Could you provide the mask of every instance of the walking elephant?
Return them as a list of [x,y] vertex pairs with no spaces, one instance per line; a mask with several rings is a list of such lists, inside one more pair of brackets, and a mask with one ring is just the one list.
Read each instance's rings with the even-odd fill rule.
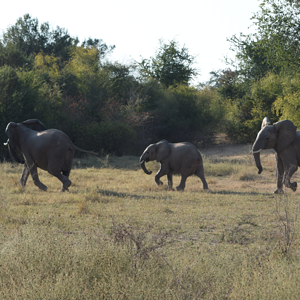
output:
[[[26,127],[36,131],[41,131],[46,130],[46,128],[45,126],[40,120],[36,119],[28,119],[30,120],[23,121],[22,124],[26,126]],[[15,149],[11,149],[9,144],[9,140],[6,141],[8,142],[3,144],[6,145],[7,145],[9,149],[9,151],[13,159],[17,162],[24,164],[25,162],[24,160],[19,158],[19,157],[14,150]],[[25,164],[24,167],[25,168],[26,168]]]
[[144,171],[148,175],[153,172],[147,170],[144,163],[155,160],[160,163],[160,169],[157,173],[155,177],[155,182],[159,185],[163,185],[162,181],[160,181],[160,177],[167,175],[168,183],[168,188],[172,190],[173,182],[172,177],[174,173],[181,173],[181,181],[176,190],[184,190],[187,177],[188,177],[194,174],[198,176],[202,181],[204,189],[208,189],[208,186],[204,176],[204,171],[202,158],[200,153],[197,149],[193,144],[187,142],[175,143],[170,143],[165,140],[163,140],[155,144],[150,144],[144,151],[140,158],[140,163],[141,167]]
[[[7,142],[11,156],[17,163],[24,163],[24,167],[20,182],[23,187],[25,186],[30,172],[32,177],[34,184],[42,190],[47,190],[47,186],[40,182],[37,170],[38,167],[49,172],[51,174],[59,179],[63,183],[62,191],[68,190],[68,188],[71,184],[71,182],[68,178],[71,170],[75,149],[76,150],[97,155],[95,152],[83,150],[75,146],[67,135],[59,130],[53,129],[43,130],[44,125],[37,119],[29,120],[22,123],[18,123],[10,122],[7,126],[5,131],[8,137],[8,141]],[[23,155],[24,160],[20,159],[17,154],[16,148],[19,148]]]
[[300,163],[300,131],[296,131],[296,128],[292,122],[288,120],[280,121],[271,125],[270,119],[266,118],[263,121],[261,130],[259,131],[256,139],[253,145],[252,150],[258,171],[259,175],[262,171],[262,168],[260,160],[260,152],[264,149],[269,149],[273,148],[276,152],[277,170],[276,169],[277,184],[277,188],[274,192],[275,194],[279,193],[283,193],[283,183],[287,188],[291,188],[295,192],[297,188],[297,182],[290,182],[291,177],[297,170]]

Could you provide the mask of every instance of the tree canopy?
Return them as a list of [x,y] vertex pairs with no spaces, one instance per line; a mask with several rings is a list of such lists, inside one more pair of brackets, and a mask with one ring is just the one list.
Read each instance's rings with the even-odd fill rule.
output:
[[48,23],[39,24],[38,20],[26,14],[5,31],[0,39],[0,108],[2,133],[0,133],[0,155],[7,156],[7,149],[2,145],[6,139],[4,130],[9,121],[21,122],[30,118],[38,118],[49,128],[57,128],[65,131],[77,146],[92,150],[120,155],[124,153],[138,154],[150,143],[166,138],[170,142],[189,141],[197,145],[203,145],[212,141],[216,132],[224,132],[233,142],[253,142],[264,117],[268,116],[273,123],[284,118],[292,120],[296,126],[300,126],[300,116],[298,112],[300,103],[300,52],[299,27],[300,4],[295,0],[260,0],[259,11],[254,14],[252,18],[255,33],[229,37],[231,48],[236,54],[237,64],[233,64],[222,70],[212,71],[210,82],[196,85],[195,80],[198,71],[195,67],[195,56],[190,54],[188,48],[173,40],[166,42],[160,40],[155,56],[130,64],[109,61],[108,53],[114,50],[115,46],[108,46],[99,38],[85,40],[81,42],[64,28],[51,29]]
[[180,48],[178,43],[174,41],[166,44],[160,43],[156,56],[131,66],[109,61],[107,54],[114,50],[115,46],[108,46],[100,39],[89,39],[81,42],[64,28],[51,29],[48,22],[39,24],[38,20],[26,14],[4,32],[0,40],[0,90],[1,138],[0,155],[7,156],[7,149],[2,145],[6,140],[4,129],[9,121],[21,122],[30,118],[38,118],[49,128],[57,128],[67,133],[75,144],[80,147],[105,153],[111,153],[119,155],[126,153],[140,154],[147,144],[164,138],[172,142],[187,140],[197,144],[210,140],[216,130],[215,124],[220,116],[217,110],[215,92],[208,87],[204,90],[190,86],[191,81],[198,72],[193,67],[194,57],[190,55],[186,47]]
[[173,40],[168,43],[164,43],[161,39],[160,46],[155,56],[149,59],[144,59],[138,64],[141,72],[143,76],[147,76],[153,78],[157,80],[166,87],[169,87],[173,85],[181,85],[179,84],[188,85],[194,77],[198,74],[197,70],[193,66],[195,57],[189,54],[188,49],[184,46],[180,49],[178,42]]

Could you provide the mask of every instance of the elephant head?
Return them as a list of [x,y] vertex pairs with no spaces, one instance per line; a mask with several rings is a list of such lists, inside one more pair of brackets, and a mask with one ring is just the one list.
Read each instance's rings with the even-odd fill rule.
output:
[[277,153],[280,153],[286,148],[295,140],[296,136],[296,128],[291,121],[287,120],[280,121],[270,126],[271,122],[266,118],[265,118],[262,124],[262,128],[259,132],[255,141],[252,148],[252,152],[254,156],[255,162],[260,174],[262,172],[262,168],[260,160],[260,154],[261,150],[265,149],[269,149],[273,148]]
[[[5,131],[8,137],[7,143],[4,144],[8,146],[8,148],[11,156],[15,161],[19,163],[24,164],[24,160],[19,158],[18,154],[17,153],[17,148],[19,148],[20,150],[18,127],[21,124],[13,123],[15,122],[10,122],[7,126]],[[20,123],[22,124],[28,128],[29,128],[36,131],[41,131],[46,130],[45,126],[42,122],[37,119],[30,119]]]
[[144,151],[140,158],[140,164],[145,173],[149,175],[153,173],[152,172],[147,170],[145,166],[145,162],[147,162],[155,160],[158,162],[160,162],[169,155],[170,147],[168,141],[164,140],[161,141],[155,144],[150,144]]
[[17,152],[17,148],[20,148],[19,143],[18,125],[18,124],[14,122],[10,122],[7,126],[5,132],[8,137],[7,143],[4,144],[7,145],[11,156],[15,161],[19,163],[24,164],[24,160],[21,160],[18,155]]

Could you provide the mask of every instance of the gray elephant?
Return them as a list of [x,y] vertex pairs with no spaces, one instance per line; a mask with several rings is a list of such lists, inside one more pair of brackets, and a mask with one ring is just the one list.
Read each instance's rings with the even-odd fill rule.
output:
[[193,144],[187,142],[175,143],[170,143],[165,140],[163,140],[155,144],[150,144],[144,151],[140,158],[140,163],[141,167],[146,174],[150,175],[152,172],[147,170],[144,163],[155,160],[161,164],[160,169],[157,173],[155,177],[155,182],[159,185],[164,184],[160,181],[160,177],[167,175],[168,183],[168,188],[172,190],[173,182],[172,177],[173,173],[181,173],[181,181],[176,190],[184,190],[187,177],[188,177],[194,174],[198,176],[202,181],[204,190],[209,188],[206,181],[204,175],[203,161],[199,151],[197,149]]
[[283,193],[283,183],[287,188],[291,188],[295,192],[297,188],[297,182],[290,182],[291,177],[297,170],[300,163],[300,131],[296,131],[296,128],[292,122],[288,120],[280,121],[271,125],[270,119],[265,118],[262,124],[262,126],[253,145],[252,150],[258,171],[259,175],[262,171],[262,168],[260,160],[260,152],[264,149],[269,149],[273,148],[276,152],[277,170],[276,169],[277,184],[277,188],[274,192],[275,194],[279,193]]
[[[53,129],[38,131],[32,129],[43,129],[41,125],[45,126],[38,120],[35,119],[19,123],[10,122],[7,126],[5,131],[8,137],[8,141],[7,142],[11,156],[17,163],[24,163],[24,168],[20,182],[23,187],[25,186],[30,172],[36,186],[37,186],[42,190],[47,190],[47,186],[40,182],[37,171],[37,167],[47,171],[51,174],[59,179],[63,184],[62,191],[68,190],[68,188],[71,184],[71,182],[68,178],[71,170],[75,149],[76,150],[97,155],[99,154],[91,151],[83,150],[75,146],[67,135],[59,130]],[[24,160],[21,160],[18,156],[16,150],[18,147],[23,154]]]
[[[36,119],[28,119],[30,120],[23,121],[22,124],[26,126],[26,127],[36,131],[41,131],[46,130],[46,128],[45,126],[40,120]],[[9,149],[9,151],[13,159],[18,162],[22,164],[23,164],[26,162],[22,159],[20,159],[14,150],[10,148],[9,141],[8,139],[7,142],[3,144],[6,145],[7,145]],[[26,168],[25,164],[24,167],[25,168]],[[24,173],[24,170],[23,171]]]

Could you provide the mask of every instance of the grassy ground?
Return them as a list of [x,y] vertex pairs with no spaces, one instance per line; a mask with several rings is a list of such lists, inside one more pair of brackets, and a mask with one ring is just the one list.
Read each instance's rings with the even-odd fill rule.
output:
[[[26,189],[19,187],[19,179],[23,166],[10,163],[1,163],[0,171],[0,299],[299,299],[300,292],[299,225],[295,218],[299,201],[298,192],[287,191],[281,197],[273,194],[276,187],[274,154],[266,151],[261,157],[264,170],[259,176],[252,157],[248,154],[251,146],[219,146],[203,151],[205,173],[210,191],[204,191],[200,180],[196,177],[188,177],[185,192],[167,191],[165,186],[157,187],[154,181],[154,174],[147,176],[140,168],[137,157],[113,157],[76,159],[70,177],[72,184],[70,192],[60,193],[61,184],[58,180],[45,172],[39,170],[41,181],[49,187],[47,192],[40,192],[29,177]],[[151,161],[146,167],[154,172],[159,168],[157,163]],[[174,186],[179,185],[180,177],[175,175]],[[297,173],[293,178],[299,181]]]

